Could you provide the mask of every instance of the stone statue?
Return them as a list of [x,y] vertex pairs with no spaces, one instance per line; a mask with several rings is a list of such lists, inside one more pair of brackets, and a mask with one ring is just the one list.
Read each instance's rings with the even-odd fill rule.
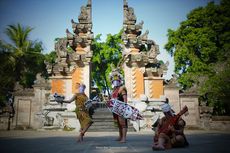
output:
[[68,49],[67,48],[67,43],[68,43],[67,39],[63,38],[61,38],[58,40],[59,41],[55,43],[55,50],[57,53],[58,59],[62,58],[66,58]]
[[142,41],[147,41],[149,32],[147,29],[146,32],[142,35],[140,36]]
[[88,0],[87,5],[91,6],[92,2],[92,0]]
[[72,18],[71,20],[72,26],[74,33],[77,28],[77,24]]
[[132,7],[128,7],[128,9],[126,10],[124,10],[124,20],[125,18],[124,22],[127,24],[135,24],[136,22],[136,17],[134,13],[134,9]]
[[17,91],[15,92],[19,91],[23,91],[24,87],[23,89],[23,86],[18,82],[17,81],[14,87],[14,91]]
[[168,68],[169,63],[168,60],[165,64],[161,64],[159,70],[158,68],[158,73],[160,77],[163,77],[164,73],[166,72]]
[[47,84],[47,82],[41,75],[41,73],[38,73],[36,76],[36,81],[35,79],[34,84],[39,85],[43,84]]
[[172,74],[172,78],[168,81],[167,86],[172,87],[176,87],[178,83],[177,80],[178,78],[176,74]]
[[88,21],[89,17],[87,10],[87,7],[86,6],[82,6],[81,8],[81,12],[79,16],[78,17],[79,22],[84,21]]
[[149,58],[156,59],[157,55],[159,55],[159,50],[157,45],[152,44],[150,47],[150,49],[147,54]]
[[124,6],[127,6],[128,5],[127,0],[124,0],[123,3]]
[[135,25],[135,29],[140,30],[142,30],[144,22],[145,21],[141,21],[141,22]]
[[67,39],[69,40],[73,40],[74,39],[74,35],[71,33],[70,33],[68,29],[66,29]]
[[50,63],[46,61],[44,61],[45,66],[46,64],[46,69],[49,75],[50,73],[51,75],[53,67],[52,63]]
[[134,13],[134,9],[131,7],[129,7],[128,10],[127,15],[127,19],[131,21],[136,21],[136,17]]

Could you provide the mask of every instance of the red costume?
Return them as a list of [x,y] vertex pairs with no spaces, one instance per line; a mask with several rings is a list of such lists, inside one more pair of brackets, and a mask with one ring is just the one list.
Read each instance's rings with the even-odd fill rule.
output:
[[[116,87],[113,92],[112,94],[112,98],[117,99],[126,103],[127,103],[127,97],[126,99],[127,93],[127,92],[125,88],[126,87],[121,86],[120,87]],[[118,127],[121,128],[126,128],[128,127],[127,120],[128,119],[124,119],[124,118],[117,115],[118,114],[113,113],[114,120]]]

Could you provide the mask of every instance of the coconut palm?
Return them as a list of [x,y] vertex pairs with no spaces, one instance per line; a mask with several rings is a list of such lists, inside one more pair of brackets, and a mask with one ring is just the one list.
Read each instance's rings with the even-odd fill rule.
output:
[[13,90],[15,83],[18,82],[25,87],[31,87],[35,79],[37,73],[45,73],[44,55],[42,53],[42,43],[37,41],[33,41],[29,39],[29,35],[34,28],[27,26],[24,27],[19,24],[14,25],[8,25],[5,31],[6,35],[7,35],[11,42],[7,43],[0,39],[0,62],[1,60],[0,69],[0,82],[1,86],[0,91],[0,106],[4,99],[5,96],[9,90]]
[[44,63],[43,65],[44,56],[40,53],[42,53],[42,44],[41,42],[33,41],[29,40],[29,34],[34,29],[28,26],[24,27],[19,24],[16,25],[10,25],[7,27],[5,32],[11,41],[12,42],[8,45],[8,49],[10,52],[11,64],[14,65],[14,70],[15,80],[20,82],[24,87],[28,87],[32,85],[35,78],[36,73],[40,72],[40,71],[44,70]]

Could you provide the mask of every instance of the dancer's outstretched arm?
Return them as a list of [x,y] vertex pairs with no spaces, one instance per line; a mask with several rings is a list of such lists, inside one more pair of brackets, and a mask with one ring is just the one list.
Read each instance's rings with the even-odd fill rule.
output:
[[62,103],[70,103],[76,99],[77,95],[75,94],[74,94],[71,99],[67,100],[63,100]]

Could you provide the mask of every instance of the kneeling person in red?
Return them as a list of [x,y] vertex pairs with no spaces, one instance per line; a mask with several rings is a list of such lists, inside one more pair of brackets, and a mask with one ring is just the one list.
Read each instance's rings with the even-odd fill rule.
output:
[[189,145],[184,134],[184,128],[186,124],[184,120],[180,117],[186,112],[187,112],[187,108],[186,106],[176,115],[174,115],[169,104],[166,103],[161,106],[164,114],[165,115],[160,121],[155,132],[154,141],[152,147],[153,150],[162,150],[169,149],[175,147],[185,147]]

